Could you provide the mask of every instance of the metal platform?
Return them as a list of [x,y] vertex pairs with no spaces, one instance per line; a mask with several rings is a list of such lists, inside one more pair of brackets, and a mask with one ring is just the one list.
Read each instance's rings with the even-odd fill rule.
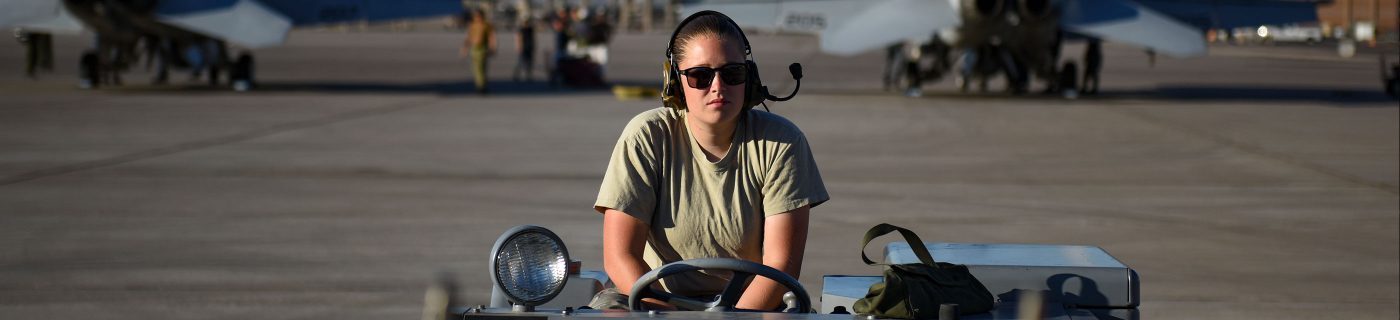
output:
[[[1099,247],[1076,245],[925,243],[936,261],[967,265],[972,273],[995,295],[1016,289],[1047,290],[1065,303],[1082,307],[1123,308],[1137,307],[1140,302],[1140,285],[1137,273]],[[885,260],[890,263],[900,264],[918,262],[907,242],[894,242],[885,247]]]
[[[1041,319],[1137,319],[1140,285],[1136,272],[1100,248],[1091,246],[1065,245],[925,243],[936,261],[965,265],[999,300],[994,310],[988,313],[966,316],[961,319],[974,320],[1019,319],[1017,290],[1040,291],[1045,302],[1041,307]],[[879,275],[827,275],[823,277],[822,294],[817,302],[819,314],[792,314],[729,312],[725,313],[680,311],[659,313],[588,310],[564,312],[566,306],[585,306],[595,293],[610,284],[606,274],[600,270],[585,270],[580,274],[571,276],[563,291],[553,300],[532,312],[514,312],[500,294],[493,292],[492,303],[486,309],[457,308],[452,311],[466,319],[623,318],[713,319],[867,319],[847,314],[830,314],[840,307],[849,312],[853,303],[864,296],[871,285],[883,281]],[[907,242],[893,242],[886,246],[883,256],[886,262],[898,264],[917,262]]]
[[465,320],[520,320],[586,318],[639,319],[728,319],[736,320],[751,319],[776,320],[837,320],[866,319],[866,317],[847,314],[799,314],[777,313],[739,312],[672,311],[654,312],[633,312],[618,310],[577,310],[566,314],[560,309],[541,309],[535,312],[514,312],[507,308],[488,308],[483,310],[463,309],[455,309],[450,311],[453,316]]
[[[936,261],[967,265],[969,269],[999,300],[996,309],[989,314],[970,316],[964,319],[1016,319],[1016,305],[1010,302],[1018,290],[1033,290],[1043,292],[1048,303],[1044,304],[1043,319],[1136,319],[1140,293],[1140,282],[1135,272],[1100,248],[1091,246],[1058,245],[925,243]],[[859,275],[828,275],[823,278],[820,313],[831,313],[839,307],[849,310],[855,301],[865,296],[871,285],[882,281],[881,276]],[[893,242],[885,247],[884,261],[895,264],[913,263],[918,261],[906,242]]]
[[[633,312],[617,310],[577,310],[567,313],[560,309],[542,309],[532,312],[515,312],[507,308],[494,308],[480,309],[459,308],[451,310],[452,317],[467,320],[530,320],[579,318],[638,319],[683,319],[732,320],[760,319],[767,320],[869,320],[867,316],[848,314],[820,314],[816,313],[802,314],[780,313],[685,311],[645,312]],[[1137,319],[1135,310],[1127,309],[1081,309],[1067,308],[1057,305],[1046,305],[1039,319],[1052,320],[1096,319]],[[987,313],[960,317],[963,320],[997,320],[1020,319],[1014,304],[999,304],[997,309]]]

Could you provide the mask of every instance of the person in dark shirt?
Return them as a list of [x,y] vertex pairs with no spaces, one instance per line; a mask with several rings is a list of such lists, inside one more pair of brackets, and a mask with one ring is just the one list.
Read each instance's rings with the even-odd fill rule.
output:
[[550,19],[551,28],[554,32],[554,53],[552,59],[552,69],[550,73],[550,84],[554,85],[562,82],[562,73],[560,70],[560,64],[568,55],[567,46],[570,40],[569,29],[572,22],[569,8],[559,7]]
[[515,38],[518,57],[517,63],[513,75],[514,81],[520,81],[522,71],[525,76],[526,81],[533,81],[533,77],[532,73],[534,61],[535,43],[535,36],[534,19],[528,16],[523,19],[517,29]]

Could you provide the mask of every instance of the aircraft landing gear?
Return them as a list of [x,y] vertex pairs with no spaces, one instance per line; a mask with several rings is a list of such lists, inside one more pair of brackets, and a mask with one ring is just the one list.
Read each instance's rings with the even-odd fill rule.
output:
[[1092,95],[1098,93],[1099,81],[1099,74],[1098,70],[1092,69],[1086,66],[1083,78],[1083,83],[1080,89],[1080,93],[1087,95]]
[[1101,71],[1103,56],[1100,42],[1096,40],[1092,40],[1089,44],[1086,50],[1084,61],[1085,65],[1082,85],[1079,92],[1086,95],[1096,94],[1098,90],[1100,82],[1099,76]]
[[909,60],[903,62],[903,67],[904,83],[907,87],[904,93],[907,97],[922,97],[922,86],[923,80],[922,73],[919,66],[918,60]]
[[79,88],[86,89],[94,89],[100,86],[101,78],[101,67],[98,55],[95,51],[89,50],[81,54],[80,63],[80,77]]
[[965,93],[969,92],[970,87],[970,83],[967,75],[963,74],[964,73],[959,73],[954,76],[955,86],[959,88],[960,93]]
[[1400,64],[1393,64],[1391,68],[1390,76],[1383,78],[1386,85],[1386,93],[1393,97],[1400,97]]
[[[1383,54],[1380,58],[1381,79],[1384,90],[1388,96],[1395,97],[1400,97],[1400,62],[1394,63],[1387,66],[1386,58]],[[1387,68],[1389,69],[1387,73]]]
[[892,91],[904,85],[900,82],[904,76],[905,64],[908,59],[904,56],[906,50],[903,43],[898,43],[886,47],[886,63],[882,79],[884,91]]
[[230,75],[230,82],[232,87],[235,91],[242,92],[250,90],[254,85],[253,78],[253,69],[254,61],[251,54],[247,53],[242,53],[234,62]]
[[208,83],[210,86],[217,87],[219,82],[220,72],[220,67],[216,64],[210,64],[207,69],[208,73]]
[[157,72],[157,75],[152,79],[151,84],[154,85],[163,85],[169,83],[169,77],[168,72],[163,65]]
[[1058,88],[1062,97],[1069,99],[1076,99],[1079,95],[1079,91],[1075,89],[1078,78],[1078,70],[1077,65],[1073,62],[1066,62],[1061,69],[1059,73]]
[[1006,90],[1012,94],[1017,95],[1023,94],[1029,90],[1030,78],[1027,68],[1008,51],[1009,50],[996,50],[999,58],[1006,83]]
[[961,93],[969,93],[974,82],[976,82],[978,93],[986,93],[989,89],[988,79],[984,76],[980,75],[957,75],[955,78],[955,84]]

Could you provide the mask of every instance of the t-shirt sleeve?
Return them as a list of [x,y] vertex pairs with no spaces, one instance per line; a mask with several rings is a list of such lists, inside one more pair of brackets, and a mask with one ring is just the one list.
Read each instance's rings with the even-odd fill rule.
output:
[[828,200],[829,197],[805,136],[794,128],[792,136],[776,146],[774,150],[773,161],[768,170],[763,188],[763,204],[766,217],[790,211],[805,206],[815,207]]
[[601,213],[610,208],[631,215],[649,225],[656,205],[657,154],[654,149],[654,138],[649,123],[643,117],[639,116],[626,126],[615,147],[604,175],[595,204],[595,210]]

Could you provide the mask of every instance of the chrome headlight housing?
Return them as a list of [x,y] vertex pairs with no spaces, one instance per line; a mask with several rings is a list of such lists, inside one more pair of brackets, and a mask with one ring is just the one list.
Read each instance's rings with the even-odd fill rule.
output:
[[493,282],[514,305],[518,305],[528,309],[550,301],[564,288],[568,278],[568,265],[570,261],[566,247],[557,235],[545,228],[532,225],[524,225],[511,228],[497,240],[492,250],[490,265],[490,272]]

